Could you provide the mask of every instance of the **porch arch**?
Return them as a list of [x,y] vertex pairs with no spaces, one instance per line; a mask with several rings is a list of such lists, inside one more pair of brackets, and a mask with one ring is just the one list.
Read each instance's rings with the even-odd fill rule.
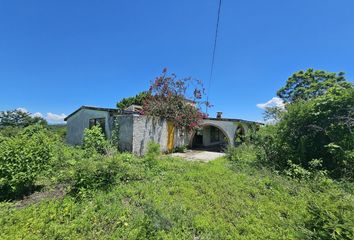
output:
[[[227,145],[233,145],[233,137],[231,137],[229,132],[221,126],[220,125],[208,122],[207,123],[203,123],[201,126],[201,128],[203,131],[208,127],[213,127],[219,130],[224,138]],[[194,140],[197,132],[196,130],[192,132],[189,138],[189,147],[192,148],[194,147]],[[224,141],[220,141],[219,144],[222,144],[223,142]],[[212,146],[212,144],[209,145]]]

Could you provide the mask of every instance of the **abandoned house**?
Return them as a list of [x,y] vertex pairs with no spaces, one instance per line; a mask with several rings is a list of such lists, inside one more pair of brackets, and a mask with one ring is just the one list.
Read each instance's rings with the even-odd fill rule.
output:
[[260,123],[238,119],[222,118],[222,115],[219,111],[216,118],[204,118],[200,129],[194,132],[190,133],[175,128],[172,123],[160,118],[160,119],[150,117],[139,114],[140,106],[133,105],[124,110],[117,109],[83,106],[78,109],[66,117],[67,127],[67,143],[73,145],[82,145],[84,130],[93,126],[99,124],[103,130],[107,138],[111,139],[113,130],[117,131],[119,148],[122,151],[127,151],[132,152],[137,155],[142,155],[146,152],[148,142],[153,141],[159,143],[162,152],[171,152],[174,148],[186,145],[192,149],[203,149],[215,151],[222,151],[228,145],[234,146],[244,139],[246,132],[252,128],[254,129],[259,127]]

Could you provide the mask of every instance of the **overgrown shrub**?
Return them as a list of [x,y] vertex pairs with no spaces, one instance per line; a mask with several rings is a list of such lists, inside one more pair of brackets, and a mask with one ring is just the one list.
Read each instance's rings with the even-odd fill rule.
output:
[[160,145],[158,143],[151,141],[148,143],[147,152],[145,154],[144,159],[146,163],[148,166],[152,166],[155,165],[156,161],[159,157],[161,154]]
[[180,145],[182,146],[178,146],[173,149],[173,152],[176,153],[185,153],[187,150],[187,146],[185,145]]
[[0,143],[0,186],[1,198],[17,197],[23,194],[33,186],[37,176],[41,172],[46,168],[52,155],[52,144],[47,134],[43,128],[39,126],[26,127],[18,136],[7,138]]
[[305,222],[305,226],[308,231],[306,239],[331,240],[343,239],[344,240],[349,240],[354,238],[353,225],[353,214],[354,208],[353,202],[350,196],[337,193],[337,192],[332,190],[327,192],[325,196],[321,195],[317,200],[311,200],[308,204],[308,212],[310,216],[308,220]]
[[133,181],[140,181],[146,177],[146,169],[142,159],[128,153],[118,153],[112,156],[101,156],[97,155],[90,158],[83,158],[73,163],[71,167],[72,167],[74,171],[71,177],[71,194],[80,198],[84,198],[97,191],[108,190],[115,184],[124,184]]
[[241,144],[240,146],[236,147],[228,146],[226,153],[227,158],[238,167],[244,167],[254,165],[256,164],[257,158],[256,151],[254,146],[250,144]]
[[0,145],[1,143],[1,142],[5,141],[7,138],[0,135]]
[[96,153],[104,154],[107,146],[107,142],[104,134],[102,128],[98,125],[96,125],[89,129],[90,128],[88,128],[84,130],[83,146],[86,150],[91,151],[98,152]]
[[317,159],[322,161],[322,170],[327,170],[331,177],[353,179],[354,173],[354,144],[353,123],[354,113],[353,109],[354,103],[354,88],[348,89],[332,88],[325,94],[312,100],[306,101],[299,101],[288,106],[279,123],[273,126],[267,126],[260,130],[258,136],[255,141],[260,150],[259,156],[263,163],[270,165],[280,170],[285,170],[295,164],[304,169],[309,170],[313,159]]
[[72,193],[81,197],[83,197],[92,191],[99,190],[104,190],[109,189],[110,186],[116,182],[116,176],[120,169],[120,165],[116,158],[108,158],[101,157],[99,158],[90,158],[82,159],[74,165],[74,173],[72,187]]

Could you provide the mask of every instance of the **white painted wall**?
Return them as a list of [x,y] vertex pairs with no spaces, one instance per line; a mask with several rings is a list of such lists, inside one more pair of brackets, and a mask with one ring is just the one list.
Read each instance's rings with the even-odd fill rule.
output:
[[67,131],[66,140],[68,144],[73,145],[81,145],[83,142],[83,135],[84,129],[89,127],[89,120],[93,118],[104,118],[106,119],[105,126],[105,132],[108,139],[111,135],[110,125],[109,120],[109,112],[105,111],[101,111],[89,109],[80,109],[79,111],[70,117],[67,121]]

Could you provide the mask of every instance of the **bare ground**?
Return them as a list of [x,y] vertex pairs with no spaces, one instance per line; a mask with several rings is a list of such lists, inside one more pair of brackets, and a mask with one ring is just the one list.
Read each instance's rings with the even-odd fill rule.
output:
[[187,152],[183,153],[172,153],[171,156],[184,158],[185,159],[189,161],[195,161],[208,162],[212,160],[214,160],[220,157],[225,156],[225,153],[219,152],[215,152],[199,150],[188,150]]

